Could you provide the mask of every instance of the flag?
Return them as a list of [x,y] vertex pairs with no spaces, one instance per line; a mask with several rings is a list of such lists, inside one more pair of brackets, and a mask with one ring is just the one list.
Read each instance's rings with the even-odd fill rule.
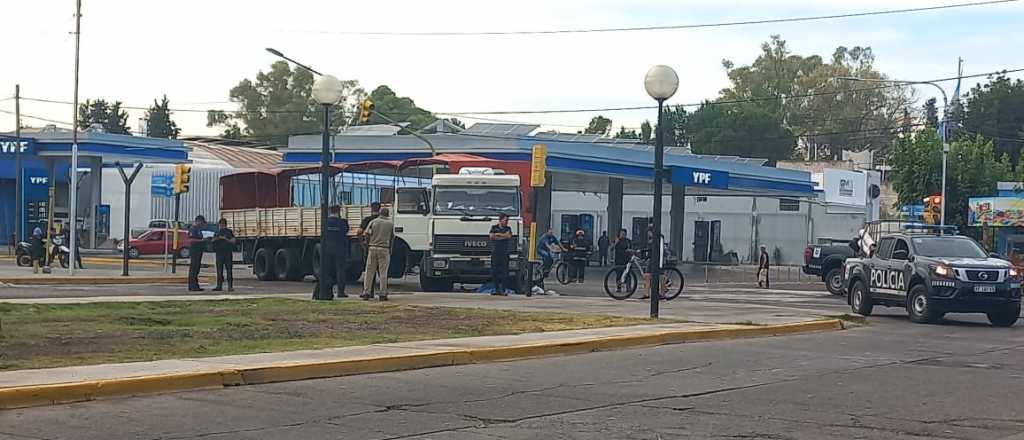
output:
[[947,125],[952,112],[951,109],[959,105],[959,99],[961,84],[961,78],[958,76],[956,86],[951,100],[946,104],[946,108],[944,110],[945,115],[940,123],[937,132],[939,137],[944,140],[947,138],[944,135],[949,133]]

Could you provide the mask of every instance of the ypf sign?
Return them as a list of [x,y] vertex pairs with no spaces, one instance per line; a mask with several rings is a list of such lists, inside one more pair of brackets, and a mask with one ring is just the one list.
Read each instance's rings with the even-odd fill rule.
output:
[[23,138],[19,139],[12,137],[4,136],[0,136],[0,156],[13,156],[19,152],[26,155],[33,154],[34,140],[29,138]]
[[673,167],[671,174],[672,181],[674,185],[705,187],[727,189],[729,184],[729,174],[721,171],[700,169],[684,167]]

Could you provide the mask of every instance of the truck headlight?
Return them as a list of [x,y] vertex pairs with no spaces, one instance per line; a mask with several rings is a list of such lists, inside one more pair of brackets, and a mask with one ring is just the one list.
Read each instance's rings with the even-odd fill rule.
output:
[[444,259],[434,259],[436,260],[432,260],[432,267],[435,269],[447,269],[448,267],[448,260]]
[[1018,269],[1015,267],[1011,268],[1010,267],[1008,274],[1010,278],[1014,278],[1015,279],[1020,277],[1020,273]]
[[935,274],[939,276],[946,277],[950,277],[952,274],[952,270],[949,266],[943,265],[937,265],[934,270]]

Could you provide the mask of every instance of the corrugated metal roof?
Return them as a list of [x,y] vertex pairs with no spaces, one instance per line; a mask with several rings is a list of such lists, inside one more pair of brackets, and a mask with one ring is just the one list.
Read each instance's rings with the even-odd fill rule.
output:
[[190,158],[195,165],[207,167],[250,169],[267,169],[279,167],[282,158],[282,153],[268,149],[270,145],[255,143],[247,143],[240,145],[236,144],[237,141],[212,138],[193,137],[183,139],[186,144],[192,148]]

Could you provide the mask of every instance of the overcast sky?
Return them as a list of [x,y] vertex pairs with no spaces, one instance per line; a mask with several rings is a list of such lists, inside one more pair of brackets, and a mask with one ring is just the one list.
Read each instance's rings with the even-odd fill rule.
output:
[[[715,97],[727,83],[721,59],[749,65],[771,34],[781,34],[795,54],[829,56],[838,45],[873,47],[880,70],[894,78],[927,79],[955,76],[957,56],[965,58],[965,74],[1024,67],[1024,2],[917,13],[809,22],[679,30],[523,36],[365,36],[337,34],[343,31],[400,32],[447,32],[570,29],[689,24],[831,14],[961,3],[968,1],[883,0],[837,1],[815,0],[566,0],[468,1],[376,0],[372,1],[272,0],[83,0],[80,98],[120,100],[131,106],[145,106],[166,93],[174,108],[202,110],[213,108],[232,109],[227,91],[241,79],[251,77],[277,59],[263,50],[271,46],[324,72],[359,81],[368,91],[383,83],[432,112],[451,112],[651,105],[642,85],[644,73],[653,64],[668,64],[678,71],[682,84],[672,103],[691,103]],[[4,60],[0,75],[0,131],[12,131],[14,102],[6,99],[20,83],[23,96],[68,101],[73,97],[74,0],[0,0],[0,35]],[[486,117],[544,124],[570,132],[597,114],[575,114],[490,116]],[[73,110],[68,105],[22,102],[23,114],[70,122]],[[205,113],[176,112],[174,117],[185,134],[215,134],[220,130],[205,127]],[[636,127],[654,111],[604,112],[618,126]],[[134,131],[143,112],[132,111],[130,121]],[[24,125],[41,126],[47,123],[25,117]],[[935,90],[920,89],[922,97],[934,96]]]

